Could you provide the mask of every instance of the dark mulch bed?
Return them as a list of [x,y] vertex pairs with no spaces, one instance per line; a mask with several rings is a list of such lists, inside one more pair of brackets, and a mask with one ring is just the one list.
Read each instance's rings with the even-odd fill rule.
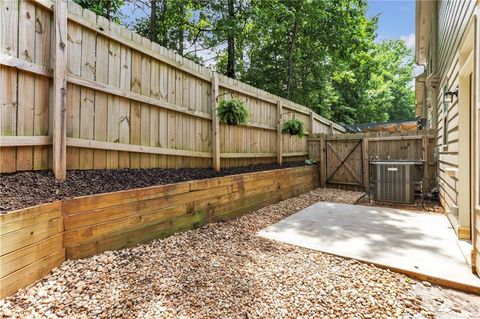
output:
[[0,213],[63,199],[123,190],[202,179],[253,172],[301,166],[306,165],[302,162],[288,162],[281,166],[275,163],[254,165],[241,167],[223,168],[219,173],[210,168],[157,169],[129,169],[107,170],[76,170],[68,171],[66,181],[62,182],[55,180],[51,171],[22,172],[10,174],[0,174]]

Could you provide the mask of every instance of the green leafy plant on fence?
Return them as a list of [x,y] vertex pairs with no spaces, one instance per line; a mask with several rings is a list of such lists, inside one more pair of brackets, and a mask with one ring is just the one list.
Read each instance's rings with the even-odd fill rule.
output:
[[301,138],[305,135],[304,128],[304,123],[298,119],[292,118],[284,123],[282,127],[282,133],[286,134],[295,135],[296,135]]
[[246,107],[244,102],[238,99],[229,99],[227,100],[221,100],[217,108],[217,112],[220,122],[225,123],[229,125],[244,125],[248,123],[249,113]]

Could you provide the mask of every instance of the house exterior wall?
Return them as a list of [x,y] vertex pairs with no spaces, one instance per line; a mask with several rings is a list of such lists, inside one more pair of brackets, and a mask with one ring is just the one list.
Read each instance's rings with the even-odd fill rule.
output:
[[476,43],[476,72],[477,76],[476,87],[476,130],[475,134],[476,138],[475,142],[476,146],[474,156],[475,180],[476,180],[475,184],[474,199],[475,203],[474,226],[475,224],[473,243],[474,250],[472,254],[472,263],[478,275],[480,275],[480,56],[480,0],[477,0],[477,10],[476,33],[477,40]]
[[[417,0],[417,19],[416,35],[421,46],[416,52],[417,63],[425,64],[425,73],[418,77],[416,82],[417,92],[424,85],[424,91],[417,95],[417,107],[425,100],[423,112],[417,109],[418,113],[424,113],[428,118],[429,126],[436,131],[437,177],[439,188],[440,201],[460,239],[471,239],[473,243],[472,266],[480,267],[480,213],[474,208],[480,206],[479,189],[480,180],[479,175],[480,158],[478,156],[480,136],[479,130],[480,122],[480,84],[479,78],[480,70],[479,61],[480,47],[478,38],[480,34],[477,18],[479,14],[480,0],[443,0],[432,2]],[[445,92],[455,92],[458,88],[458,96],[453,97],[451,101],[445,97]],[[431,26],[425,26],[425,22],[431,19]]]
[[452,220],[457,231],[464,232],[463,237],[468,237],[468,214],[462,214],[461,197],[458,187],[459,178],[462,173],[459,169],[460,159],[460,128],[459,99],[454,97],[451,103],[444,98],[445,91],[455,91],[459,84],[460,58],[459,51],[462,38],[469,23],[473,19],[477,4],[477,0],[469,0],[465,1],[437,1],[434,13],[436,17],[430,39],[430,48],[428,58],[427,77],[436,75],[436,82],[431,86],[427,88],[426,96],[430,98],[431,109],[428,113],[430,127],[437,130],[438,178],[441,202],[446,211],[458,218]]

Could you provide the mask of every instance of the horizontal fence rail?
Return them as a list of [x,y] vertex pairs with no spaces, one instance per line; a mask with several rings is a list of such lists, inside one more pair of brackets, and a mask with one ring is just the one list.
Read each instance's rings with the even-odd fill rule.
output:
[[[69,1],[62,6],[63,1],[43,1],[32,0],[28,1],[4,1],[0,3],[0,23],[3,29],[0,33],[0,113],[0,172],[61,168],[55,176],[68,169],[147,168],[160,167],[226,167],[287,160],[304,159],[308,153],[307,140],[283,134],[279,129],[284,121],[294,117],[304,121],[307,134],[318,133],[343,133],[344,128],[314,113],[308,108],[215,73],[156,44]],[[231,96],[244,101],[250,113],[249,124],[242,126],[221,125],[213,114],[218,96]],[[61,68],[66,68],[64,79]],[[54,82],[59,84],[54,90]]]

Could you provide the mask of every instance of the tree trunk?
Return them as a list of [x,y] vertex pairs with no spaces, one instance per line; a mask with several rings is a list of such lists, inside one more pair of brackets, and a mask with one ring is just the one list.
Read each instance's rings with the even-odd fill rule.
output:
[[[177,40],[178,42],[177,47],[177,51],[179,55],[183,56],[184,52],[184,24],[182,23],[178,28],[177,33],[178,31],[178,36]],[[181,3],[180,5],[180,9],[182,22],[185,18],[185,12],[184,7]]]
[[289,52],[288,64],[287,83],[287,99],[289,99],[291,94],[293,79],[294,71],[294,67],[295,59],[294,61],[295,47],[296,43],[299,29],[300,19],[300,11],[302,8],[301,6],[297,12],[296,12],[294,24],[292,34]]
[[[230,29],[228,33],[227,40],[227,65],[226,76],[230,77],[231,78],[235,78],[235,37],[234,30]],[[228,16],[230,21],[235,21],[235,19],[234,0],[228,0]]]
[[[161,4],[159,6],[157,2],[157,6],[158,10],[157,26],[162,26],[165,22],[165,18],[167,14],[168,9],[166,0],[162,0],[158,2]],[[168,41],[168,31],[163,28],[158,28],[157,31],[157,40],[156,42],[165,47],[170,48]]]
[[112,9],[111,2],[109,1],[107,1],[105,9],[106,9],[106,19],[110,21],[111,19]]
[[149,39],[152,41],[157,42],[156,36],[157,30],[156,31],[157,21],[157,0],[151,0],[151,7],[150,22]]

